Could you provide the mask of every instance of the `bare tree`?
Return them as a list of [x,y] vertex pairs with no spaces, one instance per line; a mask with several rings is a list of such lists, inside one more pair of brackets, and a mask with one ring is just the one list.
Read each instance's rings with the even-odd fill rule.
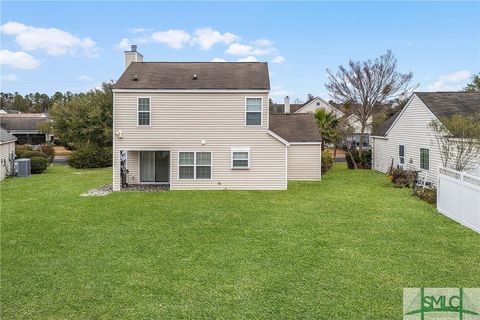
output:
[[455,115],[449,118],[442,118],[441,122],[438,120],[433,120],[430,125],[434,132],[440,152],[443,167],[449,167],[458,171],[464,171],[472,168],[480,162],[480,116],[476,115],[469,117],[464,117],[459,115]]
[[361,124],[361,130],[359,151],[360,157],[362,154],[362,148],[364,139],[365,131],[371,119],[383,103],[389,100],[405,96],[415,89],[410,84],[413,76],[412,72],[404,74],[397,71],[397,61],[390,49],[385,54],[372,60],[362,61],[354,61],[350,60],[347,66],[339,65],[337,72],[327,69],[328,79],[326,86],[332,97],[338,102],[349,105],[352,109],[354,114],[358,117]]

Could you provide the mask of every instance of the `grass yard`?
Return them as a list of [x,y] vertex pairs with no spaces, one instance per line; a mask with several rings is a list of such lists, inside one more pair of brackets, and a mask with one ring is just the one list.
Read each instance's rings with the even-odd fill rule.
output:
[[393,188],[382,174],[369,171],[349,171],[339,164],[319,182],[292,182],[288,191],[176,191],[160,193],[115,193],[105,197],[79,197],[87,190],[110,182],[111,169],[75,170],[65,166],[55,166],[48,169],[48,173],[27,178],[8,179],[0,184],[1,202],[1,319],[315,319],[400,319],[402,312],[402,291],[404,287],[480,287],[480,235],[438,214],[432,206],[412,196],[409,190]]

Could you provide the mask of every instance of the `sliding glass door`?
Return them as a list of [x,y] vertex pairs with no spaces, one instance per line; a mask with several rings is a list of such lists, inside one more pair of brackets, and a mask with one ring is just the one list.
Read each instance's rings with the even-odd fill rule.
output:
[[140,151],[140,182],[151,183],[169,183],[170,167],[170,155],[169,151]]

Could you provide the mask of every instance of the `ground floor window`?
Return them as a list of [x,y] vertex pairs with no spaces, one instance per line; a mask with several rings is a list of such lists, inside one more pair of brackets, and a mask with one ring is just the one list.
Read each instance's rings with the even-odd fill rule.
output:
[[420,151],[420,168],[424,170],[429,170],[429,149],[421,148]]
[[404,145],[399,145],[399,160],[400,164],[404,164],[405,150],[405,149]]
[[248,169],[250,166],[250,152],[249,148],[232,148],[231,157],[232,161],[231,165],[232,169]]
[[211,179],[211,167],[212,165],[211,152],[179,152],[179,179]]

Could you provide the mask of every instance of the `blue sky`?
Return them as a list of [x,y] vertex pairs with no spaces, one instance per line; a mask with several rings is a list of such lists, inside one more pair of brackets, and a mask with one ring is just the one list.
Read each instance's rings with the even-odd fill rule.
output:
[[123,48],[129,44],[137,44],[146,61],[208,61],[222,59],[227,61],[254,60],[269,62],[273,100],[280,101],[285,94],[303,100],[308,93],[329,98],[325,88],[326,68],[335,68],[351,59],[356,60],[376,57],[391,48],[397,58],[400,72],[414,72],[414,82],[420,84],[420,89],[431,91],[459,89],[468,81],[471,75],[480,71],[480,2],[192,2],[171,3],[162,2],[9,2],[1,1],[1,90],[25,94],[30,92],[83,91],[94,87],[103,81],[118,78],[123,70]]

